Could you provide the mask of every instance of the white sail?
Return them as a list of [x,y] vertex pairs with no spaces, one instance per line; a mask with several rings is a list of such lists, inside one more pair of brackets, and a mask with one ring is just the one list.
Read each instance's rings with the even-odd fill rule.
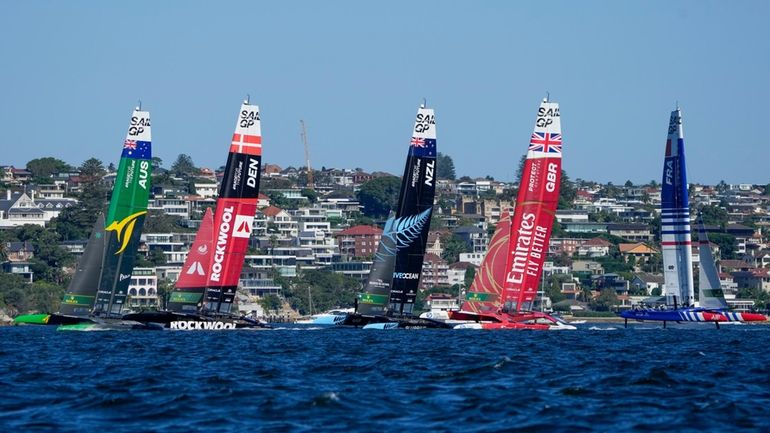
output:
[[702,220],[700,220],[698,226],[699,256],[699,297],[700,307],[706,308],[721,309],[728,307],[724,297],[718,273]]

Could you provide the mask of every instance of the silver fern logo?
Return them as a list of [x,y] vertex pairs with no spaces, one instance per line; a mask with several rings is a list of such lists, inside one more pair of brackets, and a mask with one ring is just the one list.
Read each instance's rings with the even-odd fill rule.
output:
[[382,248],[378,248],[375,259],[383,259],[387,257],[394,256],[399,249],[409,247],[421,234],[425,226],[429,223],[432,209],[433,208],[429,208],[419,214],[406,216],[399,218],[391,218],[387,220],[380,241]]

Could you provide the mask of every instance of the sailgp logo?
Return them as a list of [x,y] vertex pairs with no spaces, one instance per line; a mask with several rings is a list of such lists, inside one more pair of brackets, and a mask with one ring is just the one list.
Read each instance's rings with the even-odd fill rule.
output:
[[223,212],[219,229],[219,233],[217,239],[216,249],[214,255],[214,262],[211,269],[211,280],[216,282],[220,281],[222,266],[231,228],[231,223],[233,216],[234,206],[223,208]]
[[131,238],[137,220],[140,216],[145,215],[148,211],[141,211],[128,216],[120,221],[114,221],[104,229],[107,231],[112,231],[116,232],[117,238],[121,244],[121,248],[114,254],[116,255],[121,254],[126,249]]

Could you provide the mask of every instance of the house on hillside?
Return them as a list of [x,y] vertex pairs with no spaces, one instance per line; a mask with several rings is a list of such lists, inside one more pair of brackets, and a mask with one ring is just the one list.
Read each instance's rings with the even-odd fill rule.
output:
[[633,291],[638,293],[642,291],[648,296],[652,296],[652,291],[658,288],[662,291],[664,284],[664,279],[663,275],[659,275],[641,272],[640,273],[636,273],[630,282],[630,287]]
[[372,257],[376,252],[383,230],[376,226],[358,225],[346,229],[339,232],[334,235],[337,240],[339,247],[340,254],[349,258],[358,257]]
[[628,262],[633,258],[638,267],[640,264],[648,262],[658,251],[643,242],[639,242],[635,243],[624,243],[618,244],[618,248],[625,261]]
[[611,247],[612,247],[612,243],[600,237],[596,237],[591,239],[587,240],[580,245],[577,250],[578,255],[582,256],[595,257],[603,257],[608,255]]

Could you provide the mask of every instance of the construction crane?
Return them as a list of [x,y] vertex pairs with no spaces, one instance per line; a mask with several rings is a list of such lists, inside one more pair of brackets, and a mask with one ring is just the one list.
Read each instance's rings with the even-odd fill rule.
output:
[[301,136],[304,146],[306,164],[307,176],[307,187],[312,190],[314,189],[313,173],[310,162],[309,151],[306,128],[303,120],[300,120],[301,128]]

